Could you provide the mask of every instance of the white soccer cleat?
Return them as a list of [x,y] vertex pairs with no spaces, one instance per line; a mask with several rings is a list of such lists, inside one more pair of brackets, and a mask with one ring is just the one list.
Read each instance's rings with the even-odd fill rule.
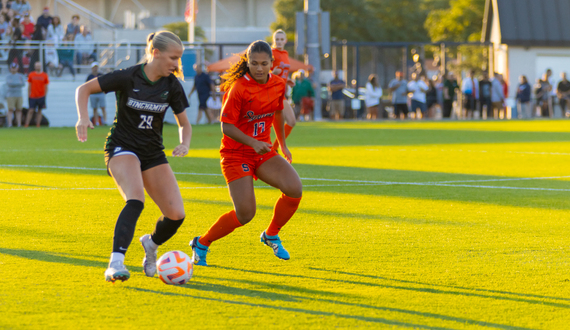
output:
[[130,278],[130,273],[126,268],[124,265],[123,261],[115,261],[111,263],[110,263],[108,268],[105,272],[105,277],[106,281],[114,283],[116,280],[120,280],[124,282]]
[[145,251],[145,256],[142,264],[145,275],[149,277],[153,277],[157,271],[156,265],[157,257],[157,249],[154,248],[155,244],[152,242],[151,235],[147,234],[140,238],[141,245],[142,245]]

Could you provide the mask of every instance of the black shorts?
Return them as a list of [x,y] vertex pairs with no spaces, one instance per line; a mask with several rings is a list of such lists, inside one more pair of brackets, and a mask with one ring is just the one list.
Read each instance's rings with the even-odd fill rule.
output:
[[109,163],[111,158],[115,156],[130,154],[136,156],[140,163],[141,172],[145,172],[144,171],[162,164],[168,164],[164,151],[161,150],[155,153],[151,156],[141,156],[135,152],[116,146],[112,146],[105,150],[105,163],[107,168],[107,172],[110,176],[109,167]]
[[29,109],[34,110],[32,111],[37,111],[37,109],[44,109],[46,108],[46,104],[45,97],[41,97],[39,98],[29,98]]

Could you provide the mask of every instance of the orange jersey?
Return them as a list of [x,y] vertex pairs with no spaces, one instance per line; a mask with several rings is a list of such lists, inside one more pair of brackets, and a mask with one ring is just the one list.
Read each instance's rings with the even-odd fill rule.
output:
[[[286,81],[279,77],[270,73],[266,84],[258,84],[248,73],[236,81],[230,89],[224,96],[221,114],[221,122],[235,125],[239,129],[245,134],[260,141],[271,143],[270,131],[276,110],[282,112],[286,86]],[[238,151],[245,155],[257,154],[253,148],[238,142],[225,135],[222,137],[221,149],[221,153]]]
[[28,79],[30,86],[30,93],[29,98],[38,98],[46,96],[46,87],[49,83],[48,75],[44,72],[38,73],[34,71],[29,74]]
[[281,69],[283,71],[278,75],[281,77],[285,79],[287,79],[290,67],[290,63],[288,53],[286,50],[280,50],[273,48],[272,51],[274,59],[271,69],[272,70],[277,67]]

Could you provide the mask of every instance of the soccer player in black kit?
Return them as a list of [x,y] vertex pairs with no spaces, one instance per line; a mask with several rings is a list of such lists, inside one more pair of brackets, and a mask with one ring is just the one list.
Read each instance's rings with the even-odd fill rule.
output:
[[185,111],[188,106],[186,95],[177,77],[183,76],[180,61],[183,51],[183,45],[177,35],[167,31],[160,31],[149,35],[147,39],[146,62],[138,65],[106,74],[81,85],[76,92],[76,102],[79,118],[76,127],[78,140],[82,142],[87,141],[87,128],[94,128],[88,117],[88,97],[92,94],[102,92],[116,92],[117,108],[115,119],[106,140],[105,149],[105,160],[109,174],[114,180],[126,203],[118,218],[114,232],[113,245],[109,266],[105,273],[105,281],[127,280],[131,275],[124,265],[125,254],[133,238],[137,221],[144,207],[145,190],[162,212],[152,235],[143,235],[140,240],[145,252],[143,267],[145,274],[151,278],[156,272],[156,257],[158,247],[172,237],[183,222],[185,215],[182,197],[175,177],[165,156],[162,136],[163,120],[168,106],[173,109],[180,131],[180,143],[173,151],[173,156],[183,157],[188,154],[192,130]]

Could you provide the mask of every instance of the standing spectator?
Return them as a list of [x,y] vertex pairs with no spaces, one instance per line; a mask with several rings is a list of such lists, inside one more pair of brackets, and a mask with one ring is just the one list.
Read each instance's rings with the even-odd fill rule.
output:
[[333,72],[333,80],[330,81],[328,88],[331,94],[330,109],[331,118],[337,119],[344,118],[345,108],[345,104],[343,90],[347,84],[338,77],[338,73],[335,69]]
[[42,116],[42,110],[46,108],[46,99],[49,81],[48,75],[42,71],[42,64],[39,62],[35,62],[35,71],[30,73],[28,77],[28,81],[29,109],[26,118],[25,127],[28,127],[33,113],[36,112],[36,127],[40,127]]
[[22,33],[19,21],[19,17],[14,17],[11,22],[12,32],[10,39],[10,44],[11,42],[12,47],[9,52],[8,57],[8,65],[15,62],[18,64],[20,74],[23,73],[23,63],[22,59],[23,53],[22,49],[18,48],[21,44],[22,38]]
[[477,110],[477,101],[479,98],[479,83],[475,76],[475,71],[471,70],[467,78],[463,80],[461,89],[463,96],[464,100],[465,118],[473,118],[473,112]]
[[79,24],[80,16],[76,14],[72,16],[72,21],[67,25],[66,30],[65,36],[67,37],[67,40],[74,41],[76,35],[81,33],[81,28]]
[[[303,100],[310,99],[314,96],[314,91],[313,87],[311,83],[308,79],[305,79],[305,71],[301,69],[294,73],[291,77],[295,80],[295,84],[292,89],[292,100],[295,106],[294,111],[297,118],[300,118],[300,114],[306,112],[306,110],[303,110]],[[305,105],[308,102],[304,101]]]
[[402,113],[405,119],[408,113],[407,98],[407,81],[403,77],[403,73],[400,71],[396,71],[395,78],[389,83],[388,87],[392,94],[392,102],[394,109],[394,114],[397,120],[401,117]]
[[566,72],[561,72],[561,76],[562,80],[558,83],[557,90],[557,94],[559,101],[561,110],[561,114],[562,118],[568,117],[568,103],[570,100],[570,82],[567,78]]
[[517,108],[521,110],[519,110],[519,118],[523,118],[527,119],[533,116],[532,112],[531,97],[531,87],[525,75],[521,75],[519,79],[519,85],[517,89],[517,93],[516,97],[517,101]]
[[52,40],[54,41],[56,45],[63,40],[64,35],[65,37],[65,32],[63,26],[59,17],[60,16],[53,16],[51,23],[48,25],[47,30],[46,40]]
[[196,124],[199,124],[203,112],[205,113],[208,123],[211,124],[213,120],[213,116],[210,110],[207,105],[208,98],[215,92],[215,86],[208,73],[203,72],[203,66],[196,63],[194,66],[194,70],[196,71],[196,75],[194,79],[194,84],[188,96],[189,99],[196,89],[197,93],[199,102],[198,113],[197,117]]
[[552,71],[549,67],[546,71],[546,73],[547,79],[550,85],[551,89],[549,93],[548,104],[548,110],[550,117],[553,117],[554,113],[554,106],[556,99],[557,95],[557,91],[556,90],[557,84],[555,79],[552,73]]
[[18,63],[10,63],[10,74],[7,75],[6,80],[7,90],[6,95],[6,99],[8,107],[8,127],[12,127],[12,114],[16,113],[15,114],[16,123],[17,127],[21,127],[22,119],[22,110],[23,100],[22,89],[26,83],[26,77],[22,74],[18,72]]
[[9,39],[9,37],[8,33],[10,29],[9,28],[10,24],[9,23],[8,16],[4,13],[0,13],[0,39],[4,40]]
[[429,88],[426,82],[425,74],[413,72],[411,77],[411,81],[407,85],[407,89],[409,93],[412,93],[411,100],[411,107],[410,112],[415,114],[418,119],[417,110],[419,108],[422,118],[425,118],[427,114],[426,99],[426,93]]
[[22,35],[23,39],[30,40],[32,39],[32,34],[34,33],[35,29],[35,25],[30,19],[29,13],[26,13],[22,22],[21,21],[22,31]]
[[370,74],[366,86],[365,102],[367,109],[367,119],[371,120],[375,120],[377,119],[380,102],[383,93],[382,89],[379,85],[377,76],[374,74]]
[[492,85],[491,95],[492,107],[495,120],[496,119],[500,119],[502,114],[504,102],[505,101],[504,90],[503,86],[501,82],[501,75],[497,73],[494,73],[494,77],[490,80]]
[[[89,100],[91,104],[93,111],[92,123],[97,126],[102,125],[106,125],[106,99],[104,91],[99,93],[94,93],[90,95]],[[93,62],[91,66],[91,74],[88,75],[86,82],[87,82],[98,77],[104,75],[99,72],[99,66],[98,62]],[[101,108],[102,117],[98,115],[97,108]]]
[[435,87],[436,91],[437,101],[441,111],[443,108],[443,93],[444,85],[443,76],[439,75],[438,76],[434,76]]
[[[492,106],[491,95],[492,85],[490,81],[489,82],[489,77],[487,72],[483,72],[482,78],[479,82],[479,89],[480,109],[481,117],[483,117],[483,113],[486,113],[486,118],[493,118]],[[485,110],[483,110],[484,108],[485,106]]]
[[460,88],[459,87],[452,73],[445,73],[443,77],[444,78],[443,97],[443,111],[442,118],[450,118],[453,108],[453,104],[455,97],[456,89]]
[[39,16],[36,21],[36,25],[38,25],[42,27],[47,31],[48,27],[51,23],[52,22],[52,18],[49,14],[49,9],[48,7],[44,7],[42,15]]
[[538,81],[537,96],[537,102],[540,107],[541,115],[543,117],[552,117],[551,104],[551,96],[552,86],[549,81],[548,71],[542,75],[544,76]]
[[435,117],[436,109],[438,105],[438,91],[436,87],[435,82],[438,78],[436,75],[432,79],[428,80],[428,90],[426,93],[426,100],[427,114],[426,118],[431,118]]
[[88,64],[94,61],[96,61],[95,50],[93,42],[92,36],[88,29],[85,25],[81,25],[81,33],[75,36],[76,55],[77,59],[77,64],[81,65],[82,64]]

